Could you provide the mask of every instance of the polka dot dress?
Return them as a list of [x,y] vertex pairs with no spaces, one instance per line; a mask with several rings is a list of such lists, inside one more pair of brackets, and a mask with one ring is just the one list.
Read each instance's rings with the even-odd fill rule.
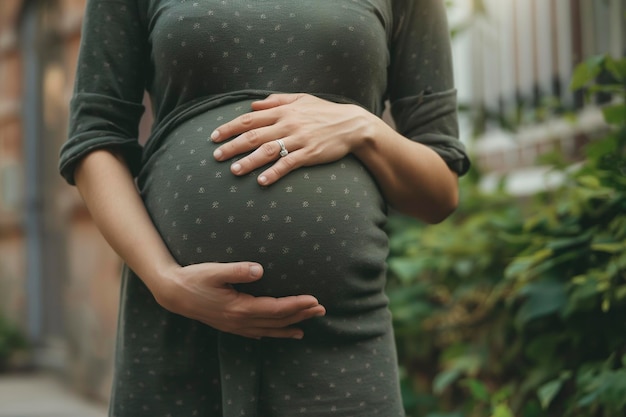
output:
[[[300,323],[306,335],[302,340],[266,339],[254,340],[220,332],[160,308],[140,279],[128,269],[124,271],[110,417],[238,417],[331,417],[403,416],[391,319],[384,290],[388,241],[383,229],[387,207],[374,178],[353,155],[328,164],[297,169],[269,187],[260,187],[255,179],[261,169],[239,178],[229,172],[230,161],[218,162],[211,156],[215,147],[209,136],[215,127],[251,110],[250,103],[273,92],[306,92],[338,103],[355,103],[380,116],[385,98],[390,100],[397,127],[404,136],[431,146],[458,174],[467,170],[467,158],[456,136],[455,94],[452,85],[448,34],[441,0],[392,1],[388,0],[247,0],[88,0],[75,88],[71,106],[70,138],[61,151],[60,171],[71,184],[75,163],[90,150],[114,145],[125,155],[156,228],[179,263],[255,261],[264,265],[265,275],[259,282],[237,286],[238,290],[255,295],[281,296],[313,293],[327,309],[327,315]],[[141,149],[136,140],[144,89],[150,93],[155,121],[148,143]]]
[[146,162],[138,180],[145,202],[154,222],[173,255],[181,265],[205,262],[227,262],[254,260],[264,265],[265,277],[254,284],[239,285],[239,289],[256,295],[283,296],[298,294],[315,294],[325,307],[347,311],[349,305],[369,306],[364,309],[384,306],[386,302],[381,291],[388,240],[382,229],[385,221],[385,204],[374,180],[361,163],[351,156],[333,163],[295,170],[270,187],[260,187],[256,181],[257,171],[242,177],[233,176],[228,169],[233,161],[217,162],[211,156],[216,146],[208,136],[222,120],[228,120],[250,110],[250,100],[221,103],[211,110],[207,104],[186,113],[189,120],[178,124]]

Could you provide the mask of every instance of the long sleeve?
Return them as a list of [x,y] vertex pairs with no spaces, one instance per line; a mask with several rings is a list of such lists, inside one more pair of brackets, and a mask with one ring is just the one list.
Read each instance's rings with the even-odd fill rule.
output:
[[468,171],[470,164],[464,146],[458,138],[458,129],[456,91],[454,87],[450,41],[446,14],[443,0],[422,0],[408,1],[401,0],[393,2],[394,25],[391,42],[391,52],[388,86],[388,94],[391,105],[391,112],[399,132],[405,136],[430,147],[441,156],[450,168],[460,175]]
[[96,149],[114,147],[124,156],[132,172],[136,173],[140,165],[141,147],[138,142],[138,123],[144,111],[142,100],[148,74],[148,58],[147,38],[136,0],[88,0],[84,18],[74,91],[70,104],[70,115],[68,141],[61,147],[59,167],[61,174],[70,184],[74,184],[74,170],[77,162],[88,153]]

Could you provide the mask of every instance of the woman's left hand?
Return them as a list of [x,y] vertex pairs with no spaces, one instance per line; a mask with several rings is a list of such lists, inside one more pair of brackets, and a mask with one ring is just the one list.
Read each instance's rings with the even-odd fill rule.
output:
[[[253,112],[247,113],[217,128],[210,137],[217,143],[235,137],[215,150],[214,157],[220,162],[247,152],[252,152],[231,165],[231,172],[236,175],[243,175],[274,161],[272,165],[257,177],[260,185],[270,185],[291,171],[303,166],[317,165],[338,160],[355,150],[363,141],[372,123],[373,115],[357,105],[333,103],[307,94],[273,94],[263,100],[252,103]],[[282,141],[288,153],[281,157],[281,146],[278,140]]]

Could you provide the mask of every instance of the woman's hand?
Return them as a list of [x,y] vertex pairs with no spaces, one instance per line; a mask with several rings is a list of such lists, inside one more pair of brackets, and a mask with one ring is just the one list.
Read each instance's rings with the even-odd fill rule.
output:
[[270,337],[302,339],[303,331],[291,326],[306,319],[325,315],[325,310],[312,295],[302,295],[279,298],[267,297],[257,297],[239,292],[232,288],[232,284],[253,282],[261,278],[263,271],[259,264],[247,262],[234,263],[206,263],[172,268],[158,286],[152,290],[156,300],[165,308],[173,312],[201,322],[222,331],[252,338]]
[[[262,185],[272,184],[292,170],[301,167],[321,164],[338,160],[354,150],[367,135],[367,130],[375,117],[357,105],[333,103],[307,94],[275,94],[252,104],[253,112],[245,114],[217,128],[211,136],[216,143],[235,137],[215,150],[214,157],[219,161],[227,160],[242,153],[253,152],[231,165],[231,172],[236,175],[243,175],[274,161],[272,165],[258,176],[258,182]],[[281,157],[278,139],[282,140],[288,154]]]
[[256,263],[248,262],[226,263],[206,263],[182,267],[176,263],[154,226],[136,187],[132,176],[123,158],[112,151],[103,149],[93,151],[81,160],[75,175],[77,185],[95,222],[110,245],[125,261],[133,272],[139,276],[159,303],[168,310],[200,321],[220,330],[252,338],[266,337],[293,338],[302,338],[302,330],[290,326],[300,321],[325,314],[325,310],[313,296],[307,295],[280,298],[256,297],[238,292],[232,288],[231,284],[257,281],[263,274],[262,267]]
[[[457,176],[434,150],[417,141],[410,140],[398,133],[381,119],[357,105],[332,103],[307,94],[275,94],[252,104],[253,112],[242,115],[216,129],[210,137],[217,143],[235,137],[215,150],[214,157],[220,162],[246,152],[252,152],[230,166],[234,175],[244,175],[264,165],[274,162],[258,176],[259,185],[270,185],[291,171],[300,167],[333,162],[352,152],[367,167],[376,179],[386,199],[396,210],[420,219],[428,223],[437,223],[446,218],[458,205],[458,183]],[[289,154],[280,157],[281,147],[277,140],[282,141]]]

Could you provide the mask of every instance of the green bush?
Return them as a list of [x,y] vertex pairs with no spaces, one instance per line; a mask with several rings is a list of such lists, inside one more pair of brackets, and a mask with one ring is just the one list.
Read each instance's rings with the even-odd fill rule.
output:
[[[617,60],[604,56],[588,60],[576,69],[572,82],[572,89],[583,89],[590,95],[600,92],[613,94],[615,101],[602,108],[608,127],[606,136],[592,142],[586,149],[586,160],[574,170],[552,155],[555,168],[563,173],[565,180],[557,189],[542,192],[527,201],[520,201],[501,191],[485,194],[476,186],[479,175],[475,172],[462,180],[462,206],[451,219],[437,226],[424,227],[407,218],[397,217],[390,219],[391,246],[389,291],[403,376],[405,406],[409,415],[435,417],[562,417],[621,417],[626,415],[626,104],[626,59]],[[600,73],[609,74],[615,83],[599,85],[594,81]]]
[[20,330],[1,315],[0,316],[0,371],[6,370],[10,365],[11,360],[16,352],[27,349],[27,340]]

